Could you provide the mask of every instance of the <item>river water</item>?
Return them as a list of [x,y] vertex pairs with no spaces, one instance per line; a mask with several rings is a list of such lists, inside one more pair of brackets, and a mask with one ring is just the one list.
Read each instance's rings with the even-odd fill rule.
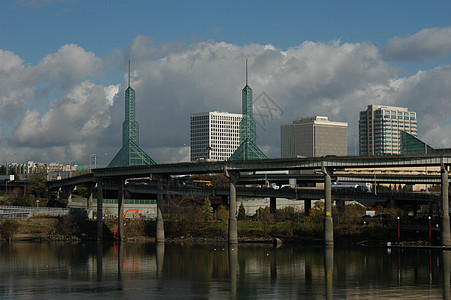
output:
[[451,251],[416,249],[392,249],[369,247],[358,247],[327,249],[323,247],[287,247],[274,248],[270,245],[240,244],[238,248],[225,245],[191,245],[169,244],[164,245],[124,243],[120,246],[112,244],[100,244],[34,243],[17,242],[0,244],[0,299],[149,299],[388,299],[450,299]]

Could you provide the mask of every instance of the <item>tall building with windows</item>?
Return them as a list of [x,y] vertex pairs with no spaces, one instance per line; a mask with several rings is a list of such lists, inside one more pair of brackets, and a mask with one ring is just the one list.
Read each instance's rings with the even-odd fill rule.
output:
[[309,117],[296,119],[291,124],[281,125],[281,158],[309,157],[317,157],[329,155],[347,156],[347,128],[348,124],[345,122],[333,122],[328,120],[328,117],[322,116]]
[[213,111],[214,112],[209,112],[194,114],[191,115],[191,154],[190,152],[191,161],[195,161],[202,158],[206,159],[227,160],[235,151],[240,145],[240,123],[242,120],[242,115],[233,113]]
[[407,108],[381,105],[368,105],[367,110],[360,112],[359,127],[359,151],[360,155],[373,155],[396,154],[402,153],[401,144],[401,132],[404,131],[415,137],[417,136],[417,120],[415,112],[409,112]]

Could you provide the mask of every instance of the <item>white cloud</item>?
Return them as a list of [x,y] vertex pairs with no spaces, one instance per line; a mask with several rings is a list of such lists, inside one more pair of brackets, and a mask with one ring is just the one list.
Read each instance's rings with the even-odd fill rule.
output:
[[22,146],[42,148],[68,145],[75,142],[83,143],[85,139],[92,139],[101,134],[103,129],[109,126],[111,120],[109,110],[111,103],[111,94],[117,92],[118,86],[110,86],[106,88],[99,86],[87,81],[86,81],[72,89],[69,93],[62,98],[51,102],[48,110],[42,117],[37,110],[27,109],[21,121],[15,129],[9,140],[13,146]]
[[50,54],[43,58],[37,66],[30,68],[28,75],[32,84],[48,84],[53,89],[60,89],[64,91],[70,90],[73,86],[86,79],[86,77],[93,76],[103,68],[101,59],[96,57],[94,53],[85,51],[85,50],[78,46],[73,44],[63,45],[56,53]]
[[[368,43],[342,43],[336,40],[329,43],[306,42],[284,51],[269,45],[253,44],[242,46],[221,42],[202,42],[189,45],[171,44],[155,47],[147,37],[139,36],[132,43],[126,53],[115,50],[115,61],[108,58],[104,61],[76,45],[65,45],[56,52],[48,55],[36,66],[29,66],[13,53],[0,50],[0,78],[7,80],[1,81],[0,100],[1,128],[6,137],[0,140],[0,149],[3,162],[32,160],[88,163],[90,154],[97,152],[99,165],[106,165],[121,147],[122,125],[124,118],[124,91],[128,84],[127,61],[132,60],[131,86],[136,90],[136,118],[140,125],[140,146],[157,162],[174,162],[187,160],[189,156],[186,145],[190,142],[189,116],[193,113],[216,110],[240,113],[241,109],[241,90],[245,83],[245,58],[249,59],[249,83],[254,93],[254,101],[263,92],[268,96],[273,115],[255,118],[259,123],[257,144],[271,157],[280,157],[280,126],[302,116],[324,115],[333,121],[349,122],[350,151],[355,143],[350,133],[357,132],[359,111],[365,110],[368,104],[380,104],[404,106],[418,113],[420,137],[436,147],[451,147],[451,142],[446,132],[450,124],[448,114],[451,104],[448,97],[451,93],[451,67],[444,65],[431,70],[425,70],[409,77],[398,77],[396,69],[386,62],[377,47]],[[124,83],[104,86],[89,79],[98,75],[104,69],[123,69]],[[36,99],[51,99],[43,108],[43,100],[37,108]],[[15,122],[9,122],[2,117],[8,117]]]
[[384,49],[385,58],[389,60],[422,62],[430,59],[448,56],[451,55],[451,27],[444,28],[436,28],[424,29],[413,35],[406,37],[401,37],[397,36],[390,39]]

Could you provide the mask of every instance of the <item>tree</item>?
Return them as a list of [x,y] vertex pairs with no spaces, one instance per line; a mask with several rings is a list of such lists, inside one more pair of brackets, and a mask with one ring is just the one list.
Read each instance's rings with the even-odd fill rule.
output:
[[82,197],[87,198],[88,196],[88,188],[86,186],[82,185],[78,185],[74,191],[73,192],[74,195],[78,195]]
[[229,212],[227,208],[223,205],[221,205],[218,210],[216,214],[218,220],[222,221],[223,223],[228,224]]
[[210,220],[213,212],[213,208],[211,207],[211,203],[208,197],[206,197],[204,201],[204,203],[202,207],[202,214],[203,218],[207,221]]
[[1,165],[0,168],[0,175],[6,175],[6,167],[3,165]]
[[73,176],[79,176],[87,174],[91,173],[90,172],[90,170],[86,168],[83,169],[79,170],[77,170],[75,171],[75,175]]
[[242,201],[239,207],[238,214],[238,220],[245,220],[246,218],[246,212]]
[[3,239],[4,239],[10,242],[12,241],[13,237],[17,230],[19,226],[18,222],[15,220],[6,220],[0,226],[0,233]]
[[258,219],[261,223],[263,225],[264,233],[265,234],[266,234],[268,226],[273,222],[273,218],[269,207],[267,206],[264,208],[260,207],[256,212]]
[[46,194],[46,190],[47,172],[45,167],[39,167],[36,171],[36,172],[29,175],[28,184],[27,190],[32,194],[38,197],[44,197]]
[[7,175],[14,175],[14,177],[16,181],[20,180],[20,176],[19,175],[14,169],[11,169],[9,170]]

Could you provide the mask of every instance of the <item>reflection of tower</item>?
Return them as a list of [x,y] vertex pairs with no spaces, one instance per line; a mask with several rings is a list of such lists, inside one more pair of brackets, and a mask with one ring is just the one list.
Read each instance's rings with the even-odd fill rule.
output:
[[156,163],[139,147],[139,127],[138,123],[135,119],[135,92],[130,85],[130,61],[129,64],[129,78],[128,87],[125,93],[125,120],[122,127],[122,147],[107,167],[115,167],[139,165],[151,165]]
[[242,120],[240,123],[240,145],[238,149],[230,156],[229,160],[236,160],[259,159],[264,159],[268,157],[256,146],[256,124],[253,118],[253,102],[252,89],[248,85],[248,79],[247,58],[246,60],[246,84],[242,91]]

